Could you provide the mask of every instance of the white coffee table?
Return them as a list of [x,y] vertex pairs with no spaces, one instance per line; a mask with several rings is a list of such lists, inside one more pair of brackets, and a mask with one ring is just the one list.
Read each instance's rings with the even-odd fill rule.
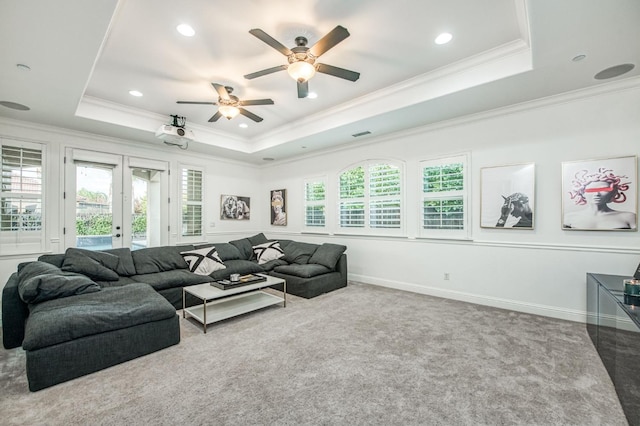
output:
[[[241,286],[231,289],[223,290],[213,286],[209,283],[183,287],[183,319],[188,315],[202,324],[206,334],[207,325],[222,320],[280,303],[286,308],[286,280],[260,274],[254,274],[264,276],[268,279],[257,283]],[[275,284],[283,284],[282,297],[267,293],[260,290]],[[201,300],[202,304],[186,308],[185,303],[187,293]]]

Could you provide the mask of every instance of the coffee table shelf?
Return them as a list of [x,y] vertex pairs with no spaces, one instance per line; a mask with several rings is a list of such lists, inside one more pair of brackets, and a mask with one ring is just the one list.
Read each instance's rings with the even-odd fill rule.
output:
[[[212,323],[281,303],[286,307],[286,281],[275,277],[266,276],[266,281],[226,290],[222,290],[212,286],[208,283],[185,287],[183,289],[183,318],[191,317],[202,324],[205,334],[207,330],[207,325]],[[265,292],[260,290],[275,284],[283,284],[282,297]],[[190,294],[201,300],[202,304],[186,307],[186,294]]]
[[[256,292],[246,293],[231,297],[212,301],[207,303],[206,320],[207,325],[212,323],[257,310],[283,302],[283,298],[260,291]],[[201,323],[205,324],[204,304],[186,308],[186,312]]]

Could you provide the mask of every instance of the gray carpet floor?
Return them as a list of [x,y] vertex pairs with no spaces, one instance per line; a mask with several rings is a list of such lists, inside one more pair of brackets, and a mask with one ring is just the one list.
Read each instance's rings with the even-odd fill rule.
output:
[[582,324],[453,301],[352,282],[348,287],[310,300],[290,296],[287,308],[276,306],[212,325],[204,335],[199,324],[181,318],[182,343],[162,351],[34,393],[28,392],[24,366],[24,352],[20,349],[0,350],[0,423],[4,425],[89,425],[181,424],[212,425],[626,425],[626,420],[606,372]]

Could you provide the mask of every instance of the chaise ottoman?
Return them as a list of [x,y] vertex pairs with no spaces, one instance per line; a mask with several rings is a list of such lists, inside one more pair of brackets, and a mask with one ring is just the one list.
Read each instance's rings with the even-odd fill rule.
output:
[[26,352],[26,370],[30,390],[35,391],[103,369],[145,355],[180,342],[179,318],[173,306],[147,284],[137,283],[119,287],[105,288],[100,291],[47,301],[29,306],[30,312],[25,325],[23,348]]

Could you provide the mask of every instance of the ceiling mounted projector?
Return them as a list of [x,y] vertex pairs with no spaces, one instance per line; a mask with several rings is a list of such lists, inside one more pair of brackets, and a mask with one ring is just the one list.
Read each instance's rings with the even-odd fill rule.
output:
[[193,131],[180,127],[169,125],[162,125],[155,133],[156,137],[164,141],[171,142],[178,142],[189,141],[194,140],[194,135]]

